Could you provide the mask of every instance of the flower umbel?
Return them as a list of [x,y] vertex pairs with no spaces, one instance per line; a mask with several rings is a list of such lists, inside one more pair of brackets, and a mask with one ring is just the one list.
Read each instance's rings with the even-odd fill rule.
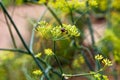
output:
[[61,33],[61,29],[60,31],[61,27],[62,26],[55,26],[57,27],[53,27],[51,30],[52,38],[55,39],[60,38],[62,36]]
[[67,30],[69,36],[72,37],[76,37],[80,36],[80,33],[74,24],[73,26],[69,25],[63,24],[63,26],[65,29],[66,30]]
[[98,60],[102,60],[102,63],[106,66],[112,66],[112,62],[108,59],[107,58],[103,58],[103,56],[99,54],[95,56],[95,59]]
[[102,60],[103,58],[103,56],[99,54],[95,56],[95,59],[98,60]]
[[95,7],[99,4],[95,1],[97,0],[89,0],[89,4],[91,7]]
[[108,77],[105,75],[99,74],[101,73],[98,73],[94,74],[94,76],[95,80],[108,80]]
[[36,70],[32,72],[33,74],[37,75],[41,75],[42,73],[42,71],[40,70]]
[[109,80],[107,76],[105,75],[102,76],[104,80]]
[[53,55],[53,51],[49,48],[44,50],[45,54],[49,56]]
[[80,36],[80,32],[79,31],[75,25],[71,25],[63,24],[63,28],[62,26],[57,26],[47,25],[49,24],[43,21],[42,21],[38,23],[38,27],[36,29],[37,33],[38,31],[39,33],[43,38],[47,38],[48,40],[48,38],[54,40],[60,40],[67,39],[71,37],[79,37]]
[[40,27],[45,27],[49,24],[44,21],[42,21],[37,23],[37,28],[36,26],[35,30],[38,31],[42,28]]
[[112,66],[112,63],[109,59],[105,58],[107,59],[103,59],[102,62],[105,66]]

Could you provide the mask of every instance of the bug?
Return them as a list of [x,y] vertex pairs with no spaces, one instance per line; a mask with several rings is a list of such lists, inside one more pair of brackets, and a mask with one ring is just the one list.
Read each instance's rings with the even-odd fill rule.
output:
[[68,34],[68,32],[65,28],[61,28],[61,32],[64,34]]

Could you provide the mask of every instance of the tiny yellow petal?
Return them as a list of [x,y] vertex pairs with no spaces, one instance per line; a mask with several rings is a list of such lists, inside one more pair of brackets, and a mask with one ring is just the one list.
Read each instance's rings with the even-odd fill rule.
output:
[[42,55],[42,54],[43,53],[39,53],[34,56],[38,58]]

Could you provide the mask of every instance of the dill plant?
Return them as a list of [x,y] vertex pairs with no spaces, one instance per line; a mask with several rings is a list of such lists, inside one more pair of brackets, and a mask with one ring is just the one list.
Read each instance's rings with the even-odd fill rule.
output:
[[[37,25],[33,28],[33,33],[34,33],[35,30],[38,35],[39,33],[39,36],[45,38],[45,39],[53,41],[53,50],[50,48],[44,49],[44,52],[38,52],[36,55],[32,49],[33,44],[30,45],[30,47],[29,49],[25,42],[16,26],[14,22],[1,2],[0,3],[1,7],[3,10],[3,11],[9,19],[13,25],[16,31],[24,46],[26,50],[27,51],[21,50],[16,50],[18,49],[13,50],[5,49],[0,49],[2,50],[13,51],[25,53],[31,56],[38,66],[40,68],[33,71],[34,72],[32,73],[38,76],[40,76],[40,80],[49,80],[53,79],[50,76],[54,74],[58,76],[60,80],[63,80],[68,79],[72,77],[85,76],[90,76],[92,80],[108,80],[108,78],[103,72],[107,67],[112,66],[112,62],[107,58],[105,58],[101,55],[94,55],[92,56],[95,62],[95,69],[93,69],[92,70],[91,65],[87,59],[87,56],[83,54],[83,58],[84,58],[87,65],[90,69],[90,72],[87,73],[71,74],[68,73],[63,71],[62,66],[60,60],[56,53],[56,42],[58,41],[65,40],[69,40],[73,41],[72,44],[72,46],[74,46],[76,50],[86,50],[89,54],[89,49],[81,45],[77,42],[76,43],[75,39],[80,37],[81,35],[79,28],[76,25],[77,20],[79,20],[79,18],[75,19],[74,16],[75,13],[85,13],[86,21],[87,21],[89,30],[91,35],[92,45],[93,46],[95,46],[94,38],[90,20],[90,12],[93,8],[97,8],[99,7],[98,4],[102,4],[102,5],[106,2],[100,3],[98,3],[98,0],[60,0],[40,0],[36,3],[45,5],[50,12],[59,24],[57,25],[52,25],[44,21],[37,21],[39,22],[35,24]],[[71,18],[71,24],[66,24],[61,21],[58,16],[54,11],[55,10],[60,10],[62,14],[63,13],[69,14]],[[58,66],[59,70],[59,71],[54,69],[54,67],[49,63],[51,63],[50,61],[54,58]],[[104,11],[106,9],[105,6],[102,6],[101,10],[103,10]],[[32,44],[34,39],[32,37],[31,42]],[[33,35],[35,34],[31,34]]]

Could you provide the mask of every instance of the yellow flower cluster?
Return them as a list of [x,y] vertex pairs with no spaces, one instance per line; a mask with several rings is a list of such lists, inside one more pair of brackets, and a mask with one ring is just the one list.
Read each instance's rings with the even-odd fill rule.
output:
[[75,58],[72,64],[74,66],[72,67],[79,68],[80,68],[83,63],[84,63],[84,59],[83,56],[79,55],[76,57]]
[[103,59],[102,62],[105,66],[112,66],[112,62],[108,59]]
[[96,0],[44,0],[40,0],[37,2],[41,4],[48,3],[52,8],[57,9],[58,9],[66,13],[69,12],[70,12],[70,10],[74,11],[79,10],[83,12],[84,11],[87,9],[86,4],[87,1],[88,1],[88,2],[91,8],[92,7],[96,7],[98,4]]
[[85,1],[73,0],[56,0],[56,1],[52,3],[52,7],[56,9],[59,9],[64,12],[69,12],[71,10],[69,9],[74,10],[79,10],[77,9],[85,10],[86,8],[86,6]]
[[36,70],[32,72],[34,75],[42,75],[42,71],[40,70]]
[[90,6],[92,7],[96,7],[98,4],[96,0],[90,0],[88,1]]
[[104,11],[106,11],[108,9],[108,5],[111,5],[111,8],[116,10],[120,10],[120,6],[119,3],[120,5],[120,0],[111,0],[111,3],[108,3],[109,0],[97,0],[99,10]]
[[95,74],[94,75],[95,80],[109,80],[107,76],[105,75],[103,75],[99,73]]
[[98,60],[102,60],[103,58],[103,56],[99,54],[95,56],[95,59]]
[[46,50],[45,48],[44,53],[49,56],[53,55],[53,51],[49,48],[47,49]]
[[120,0],[114,0],[112,4],[113,8],[119,10],[120,10],[120,6],[119,3],[120,5]]
[[69,25],[63,24],[63,28],[62,26],[54,26],[56,27],[46,24],[48,23],[46,23],[42,21],[42,22],[39,23],[37,28],[36,29],[37,33],[38,31],[41,36],[42,34],[42,37],[47,38],[49,38],[53,40],[57,40],[66,39],[70,37],[76,37],[80,36],[80,33],[74,24],[73,26],[71,25]]
[[[48,48],[46,49],[44,49],[44,54],[50,56],[54,54],[52,50],[53,49]],[[36,58],[40,58],[42,54],[41,52],[37,53],[35,56]]]
[[77,37],[81,35],[80,34],[78,30],[74,24],[73,26],[69,25],[63,24],[63,28],[67,31],[68,35],[72,37],[73,36]]
[[107,5],[108,1],[107,3],[108,0],[98,0],[99,9],[102,11],[106,11],[107,9]]
[[53,27],[51,30],[51,33],[53,38],[56,39],[60,37],[61,37],[61,26],[55,26],[57,27]]
[[50,38],[50,35],[51,25],[47,25],[49,24],[44,21],[42,21],[37,23],[37,27],[35,29],[38,33],[39,31],[38,35],[42,36],[44,38]]
[[106,66],[112,66],[112,62],[108,59],[107,58],[103,58],[103,56],[99,54],[95,56],[95,59],[98,60],[102,60],[102,63]]

